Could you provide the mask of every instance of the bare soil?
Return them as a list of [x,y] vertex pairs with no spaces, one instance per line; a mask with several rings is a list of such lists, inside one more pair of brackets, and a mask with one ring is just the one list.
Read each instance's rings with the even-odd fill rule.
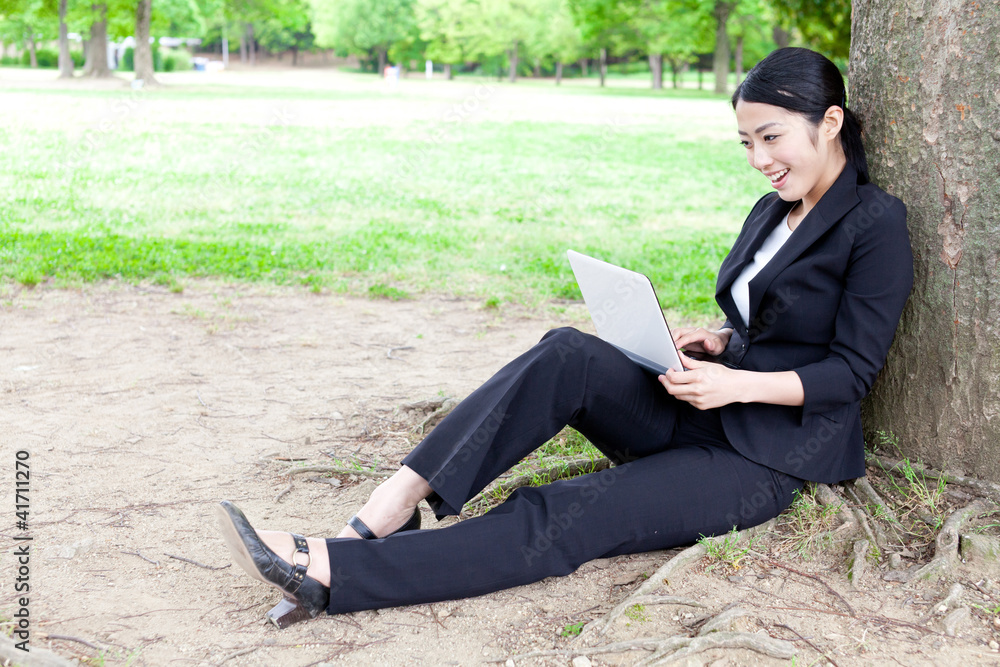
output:
[[[262,618],[280,596],[232,566],[215,526],[211,506],[225,497],[238,503],[257,526],[323,536],[335,534],[378,482],[361,475],[287,476],[289,466],[351,460],[376,471],[391,471],[416,441],[412,427],[426,415],[400,407],[420,399],[463,396],[555,325],[588,326],[580,306],[486,309],[478,302],[431,297],[395,302],[310,294],[304,290],[196,284],[177,294],[158,288],[110,284],[68,290],[5,286],[0,321],[1,460],[4,466],[0,614],[6,628],[16,606],[14,543],[14,461],[16,450],[31,452],[31,644],[89,664],[116,665],[447,665],[502,664],[563,665],[600,644],[648,637],[693,636],[702,620],[735,605],[746,612],[736,629],[789,641],[798,653],[794,664],[988,665],[1000,662],[989,642],[1000,638],[995,611],[1000,600],[997,571],[959,569],[948,581],[916,585],[884,580],[890,570],[876,565],[856,589],[846,579],[846,555],[838,544],[801,556],[788,542],[802,537],[786,526],[761,539],[736,568],[702,559],[663,583],[660,593],[687,598],[703,605],[648,604],[618,618],[602,638],[564,637],[566,626],[599,618],[655,572],[677,550],[593,561],[572,575],[468,600],[320,618],[279,632]],[[744,665],[789,664],[745,649],[712,649],[680,660],[683,664]],[[962,602],[971,612],[948,637],[937,607],[955,580],[962,585]],[[636,664],[649,656],[646,650],[623,650],[589,657],[594,665]],[[563,649],[562,655],[517,660],[519,653]],[[424,526],[440,527],[427,511]]]

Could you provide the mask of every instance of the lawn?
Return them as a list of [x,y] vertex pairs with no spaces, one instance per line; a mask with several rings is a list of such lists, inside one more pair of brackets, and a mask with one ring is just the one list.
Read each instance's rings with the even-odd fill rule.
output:
[[583,79],[556,86],[499,83],[494,80],[427,81],[413,76],[389,92],[374,76],[322,71],[164,75],[167,86],[146,91],[80,82],[57,84],[22,72],[7,82],[0,69],[5,118],[0,134],[0,272],[27,285],[49,280],[57,285],[112,278],[182,286],[189,277],[304,284],[314,289],[397,297],[424,292],[448,293],[495,302],[579,298],[564,252],[569,247],[645,272],[651,277],[667,310],[687,320],[714,317],[714,276],[753,201],[767,190],[765,180],[746,165],[726,98],[705,93],[596,88]]

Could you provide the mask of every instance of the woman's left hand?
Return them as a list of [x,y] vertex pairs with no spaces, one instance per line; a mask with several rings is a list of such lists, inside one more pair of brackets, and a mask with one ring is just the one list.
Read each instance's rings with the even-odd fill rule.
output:
[[679,399],[687,402],[696,408],[704,410],[740,401],[737,386],[738,374],[742,372],[717,363],[699,361],[682,354],[682,362],[688,370],[681,372],[670,369],[658,378],[669,393]]

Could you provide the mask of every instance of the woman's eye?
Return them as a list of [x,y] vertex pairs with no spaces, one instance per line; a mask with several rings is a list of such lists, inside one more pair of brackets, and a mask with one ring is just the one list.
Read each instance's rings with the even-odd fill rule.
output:
[[770,142],[776,139],[778,135],[766,135],[763,137],[766,142]]
[[740,140],[740,145],[744,147],[745,148],[749,148],[750,145],[748,141],[746,140]]

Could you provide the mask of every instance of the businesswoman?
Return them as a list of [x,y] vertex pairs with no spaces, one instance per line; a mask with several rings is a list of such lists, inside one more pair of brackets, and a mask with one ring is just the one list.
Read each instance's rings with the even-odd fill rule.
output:
[[[760,524],[785,510],[805,481],[833,482],[865,475],[859,405],[884,362],[912,282],[912,259],[902,203],[870,183],[859,124],[847,106],[842,75],[828,59],[809,50],[789,48],[774,52],[752,69],[732,97],[739,137],[749,163],[769,180],[772,190],[756,203],[719,271],[716,299],[727,320],[720,330],[687,329],[674,332],[678,348],[709,355],[708,360],[684,359],[687,371],[650,375],[604,341],[568,328],[553,331],[477,389],[404,459],[401,469],[381,486],[335,539],[322,539],[253,529],[241,511],[226,501],[217,508],[223,533],[235,560],[250,574],[279,588],[286,596],[268,615],[279,627],[312,616],[468,597],[570,573],[590,559],[674,547],[711,535]],[[607,471],[517,491],[489,513],[439,530],[419,530],[418,502],[425,498],[438,517],[457,514],[468,499],[567,424],[578,430],[617,464]]]

